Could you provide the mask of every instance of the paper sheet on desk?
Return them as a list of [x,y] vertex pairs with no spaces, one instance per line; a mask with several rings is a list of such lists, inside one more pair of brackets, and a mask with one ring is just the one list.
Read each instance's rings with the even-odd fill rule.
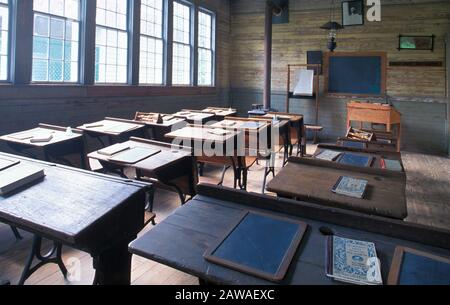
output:
[[294,89],[294,95],[313,96],[313,88],[314,74],[314,70],[310,70],[302,69],[297,71],[296,76],[297,83]]

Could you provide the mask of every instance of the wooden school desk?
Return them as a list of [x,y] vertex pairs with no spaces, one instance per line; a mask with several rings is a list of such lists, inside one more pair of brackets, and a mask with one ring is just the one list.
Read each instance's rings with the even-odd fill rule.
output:
[[[405,191],[406,187],[406,176],[404,173],[371,168],[362,168],[324,161],[319,160],[291,157],[287,166],[281,170],[275,178],[267,184],[267,190],[276,194],[281,197],[291,198],[327,206],[352,210],[368,214],[398,219],[405,219],[407,216],[407,211]],[[367,180],[369,183],[365,197],[362,199],[345,196],[333,193],[332,188],[341,176],[346,176],[359,179]]]
[[[85,133],[98,140],[102,148],[112,144],[127,140],[132,136],[143,136],[144,134],[145,124],[136,122],[132,123],[128,120],[107,117],[103,120],[98,122],[90,123],[79,126],[78,129],[85,131]],[[102,138],[105,137],[108,139],[108,143],[105,143]]]
[[[193,154],[199,163],[203,163],[219,165],[224,167],[220,184],[222,183],[227,169],[231,166],[234,176],[234,188],[238,186],[243,187],[241,178],[242,166],[245,162],[241,156],[237,152],[236,145],[238,136],[241,132],[229,130],[223,135],[211,133],[211,131],[219,128],[214,128],[206,126],[188,125],[187,127],[177,130],[166,135],[166,137],[174,141],[174,145],[182,145],[191,148]],[[216,150],[205,155],[204,147],[216,149]],[[231,148],[232,148],[231,152],[226,150]],[[221,155],[215,154],[216,151]],[[197,150],[201,148],[201,152]]]
[[299,114],[269,112],[261,117],[273,119],[275,116],[280,120],[288,120],[290,123],[290,150],[289,155],[291,156],[293,153],[293,146],[297,144],[297,156],[300,154],[302,157],[306,152],[306,138],[304,120],[304,116]]
[[351,122],[354,121],[359,122],[361,127],[363,122],[369,123],[386,125],[386,131],[390,133],[394,126],[398,127],[396,136],[397,140],[397,150],[399,153],[401,149],[402,127],[401,118],[402,116],[400,112],[396,110],[393,106],[385,104],[384,105],[369,103],[351,102],[347,104],[347,129],[351,127]]
[[96,151],[89,154],[88,158],[98,160],[104,168],[106,172],[117,173],[122,177],[127,178],[124,172],[125,168],[131,168],[136,170],[137,179],[142,180],[150,179],[154,185],[168,188],[177,192],[183,205],[186,200],[185,195],[195,196],[195,188],[198,182],[197,168],[190,148],[175,148],[170,144],[132,137],[129,141],[123,143],[122,145],[129,148],[140,147],[148,148],[156,150],[161,150],[161,152],[134,164],[126,164],[110,160],[111,157],[101,154]]
[[[156,113],[137,112],[134,119],[135,122],[142,123],[146,125],[150,132],[150,138],[157,141],[162,142],[168,142],[168,140],[164,135],[168,133],[186,126],[186,119],[174,117],[173,115]],[[157,120],[160,114],[164,122],[158,124]]]
[[309,204],[305,202],[301,202],[234,190],[228,188],[198,185],[198,194],[190,203],[178,209],[160,224],[131,243],[129,248],[132,253],[179,270],[199,278],[202,283],[241,285],[269,285],[274,283],[260,278],[206,261],[203,256],[207,249],[221,240],[232,224],[238,221],[244,211],[254,211],[305,222],[308,226],[307,230],[290,266],[286,277],[281,284],[290,285],[337,285],[342,284],[328,278],[325,271],[326,235],[332,233],[338,236],[375,243],[377,254],[381,261],[382,280],[386,283],[396,246],[404,246],[429,252],[446,257],[450,257],[450,232],[397,220],[377,217],[351,211]]
[[382,168],[381,163],[381,159],[398,160],[402,167],[402,172],[405,172],[401,156],[401,153],[397,152],[381,151],[374,150],[345,147],[333,144],[319,144],[313,156],[314,159],[318,155],[325,150],[329,150],[338,152],[343,153],[351,153],[357,155],[368,156],[373,158],[370,167],[380,169]]
[[[43,168],[46,175],[44,179],[18,192],[0,198],[0,221],[4,222],[35,234],[31,255],[27,262],[20,282],[21,284],[36,270],[32,268],[33,258],[40,253],[41,237],[87,252],[94,258],[94,267],[96,271],[95,284],[130,284],[131,256],[127,250],[128,243],[136,237],[143,227],[144,218],[145,195],[152,185],[125,179],[112,177],[91,172],[30,159],[8,154],[0,153],[0,155],[12,159],[17,159],[24,164],[28,164]],[[60,262],[60,269],[66,274],[65,268],[61,261],[53,257],[40,257],[38,268],[43,264]],[[58,247],[56,255],[60,257],[61,248]]]
[[[73,166],[75,165],[64,157],[74,154],[80,156],[80,163],[79,167],[86,169],[87,167],[85,156],[85,147],[82,130],[72,129],[71,133],[66,133],[67,127],[63,127],[45,124],[39,124],[39,127],[29,130],[6,135],[0,137],[0,140],[4,141],[12,151],[16,154],[22,155],[36,159],[40,159],[39,154],[43,154],[43,160],[46,161],[59,163],[67,165]],[[32,136],[40,134],[50,134],[54,137],[49,142],[33,143],[31,141]]]
[[241,132],[245,135],[245,152],[241,152],[241,165],[242,183],[241,188],[246,190],[249,170],[258,160],[266,160],[266,165],[264,175],[262,188],[264,189],[267,176],[271,173],[275,174],[275,154],[278,147],[272,148],[272,128],[278,128],[280,137],[279,138],[280,147],[284,147],[284,155],[285,161],[287,156],[287,148],[288,144],[287,140],[288,136],[288,125],[286,121],[279,121],[275,123],[268,119],[251,118],[227,117],[223,121],[210,125],[213,127],[220,128],[224,128],[228,130],[235,130]]
[[180,111],[172,115],[178,118],[181,118],[185,120],[190,124],[195,124],[202,125],[207,123],[207,122],[215,120],[215,114],[213,113],[206,113],[199,111],[188,110],[184,111]]

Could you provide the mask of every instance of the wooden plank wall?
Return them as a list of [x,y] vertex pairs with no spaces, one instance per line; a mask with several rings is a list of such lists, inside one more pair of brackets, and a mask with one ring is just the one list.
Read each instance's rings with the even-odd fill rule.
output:
[[[447,152],[446,128],[446,95],[445,38],[450,28],[450,1],[414,0],[400,0],[390,1],[382,0],[382,22],[366,23],[362,26],[347,27],[337,35],[338,51],[387,51],[389,61],[443,61],[443,67],[389,67],[388,72],[387,88],[389,99],[404,113],[405,129],[405,148],[408,149],[442,154]],[[264,0],[231,0],[232,57],[231,64],[231,92],[233,106],[244,112],[254,103],[260,102],[259,93],[263,86]],[[283,111],[286,86],[286,64],[306,63],[306,53],[309,49],[326,51],[327,32],[319,27],[330,19],[330,12],[329,8],[330,0],[290,0],[290,24],[274,25],[273,34],[273,64],[272,73],[273,107]],[[345,133],[346,102],[349,98],[334,98],[322,97],[321,123],[327,129],[322,136],[324,140],[330,140]],[[398,34],[423,35],[436,35],[435,51],[398,51]],[[307,120],[312,121],[313,103],[307,101],[303,103],[296,100],[292,102],[292,111],[307,113]],[[336,8],[337,21],[341,21],[340,3]]]
[[135,111],[152,111],[173,113],[183,108],[201,109],[207,106],[229,106],[229,93],[230,19],[230,4],[228,0],[195,0],[201,5],[215,12],[217,20],[216,53],[216,88],[168,87],[101,86],[40,85],[14,86],[6,84],[0,84],[0,113],[2,117],[0,121],[0,135],[32,127],[41,122],[52,124],[69,125],[76,126],[80,124],[100,119],[106,116],[125,117],[132,117]]

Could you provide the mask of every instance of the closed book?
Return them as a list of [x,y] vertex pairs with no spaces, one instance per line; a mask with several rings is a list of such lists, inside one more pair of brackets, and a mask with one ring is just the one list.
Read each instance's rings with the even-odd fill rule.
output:
[[340,236],[329,236],[327,240],[327,249],[326,272],[327,276],[332,278],[335,280],[358,285],[382,285],[380,262],[377,256],[376,248],[374,243],[339,237]]
[[33,136],[34,137],[30,139],[31,144],[32,143],[45,143],[49,142],[53,139],[53,135],[51,134],[41,134]]
[[341,176],[333,187],[331,191],[337,194],[356,198],[361,199],[364,197],[368,183],[367,180],[358,179],[350,177]]
[[34,166],[25,164],[18,164],[8,168],[0,172],[0,195],[4,195],[16,190],[28,184],[45,176],[44,169]]
[[333,161],[341,155],[341,153],[336,151],[328,150],[324,150],[315,156],[316,160],[317,159],[328,161]]

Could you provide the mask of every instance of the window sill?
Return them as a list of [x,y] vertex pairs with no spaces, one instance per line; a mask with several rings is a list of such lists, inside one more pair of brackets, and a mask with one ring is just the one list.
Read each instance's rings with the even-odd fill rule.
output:
[[216,95],[218,91],[217,87],[199,87],[159,86],[143,86],[121,85],[98,85],[88,86],[77,84],[41,84],[19,85],[14,85],[6,83],[0,83],[0,100],[23,99],[32,98],[36,99],[55,98],[78,98],[101,97],[140,97],[163,96],[201,95]]

